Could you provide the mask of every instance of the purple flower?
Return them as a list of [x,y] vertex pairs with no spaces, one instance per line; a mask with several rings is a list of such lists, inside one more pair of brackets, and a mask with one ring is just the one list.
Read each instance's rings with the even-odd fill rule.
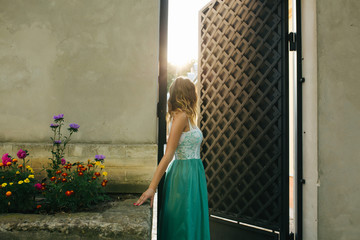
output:
[[27,151],[20,149],[17,153],[18,158],[22,159],[26,158],[27,154]]
[[95,160],[100,160],[101,161],[105,159],[106,157],[103,155],[95,155]]
[[79,127],[81,126],[75,123],[71,123],[69,126],[68,130],[70,131],[77,132]]
[[52,128],[56,128],[59,127],[59,124],[52,124],[54,123],[50,124],[51,129]]
[[2,157],[2,162],[4,166],[5,164],[5,167],[7,163],[12,161],[12,160],[8,153],[4,154]]
[[58,114],[60,115],[55,115],[53,116],[54,120],[59,120],[63,119],[64,115],[65,114]]
[[66,164],[66,161],[63,157],[61,160],[61,164],[64,165]]
[[34,186],[37,190],[41,190],[42,189],[42,185],[40,183],[36,183]]
[[55,139],[54,144],[61,144],[61,140],[56,140]]
[[78,124],[73,123],[69,125],[71,127],[69,128],[78,129],[80,126]]

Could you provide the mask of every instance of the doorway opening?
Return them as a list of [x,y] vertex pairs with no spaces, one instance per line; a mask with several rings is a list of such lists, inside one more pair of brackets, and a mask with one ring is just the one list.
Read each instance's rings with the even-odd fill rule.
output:
[[[197,58],[202,49],[198,49],[198,42],[201,35],[201,30],[196,29],[196,40],[187,41],[195,30],[189,30],[202,21],[197,17],[190,17],[190,12],[192,11],[197,13],[206,6],[220,7],[225,1],[216,1],[202,0],[196,1],[173,0],[168,2],[168,22],[167,35],[168,37],[166,61],[166,78],[168,87],[177,76],[183,75],[187,76],[199,85],[201,84],[198,76],[198,72],[200,67]],[[298,104],[300,96],[298,83],[299,75],[299,55],[294,51],[290,51],[284,61],[288,64],[288,70],[284,70],[288,75],[288,87],[286,95],[288,97],[287,101],[287,110],[288,118],[283,119],[288,121],[288,149],[287,156],[288,163],[284,165],[288,167],[288,187],[287,196],[288,216],[290,221],[288,221],[288,232],[296,234],[299,231],[297,219],[301,211],[298,200],[299,197],[298,180],[300,176],[298,176],[301,157],[299,154],[302,150],[300,137],[298,133],[301,126],[299,126],[299,116],[301,116],[301,106]],[[282,37],[287,40],[287,34],[291,32],[296,32],[296,27],[300,12],[296,9],[299,5],[299,1],[293,0],[289,0],[286,4],[281,1],[273,1],[286,5],[287,9],[284,13],[288,14],[288,21],[286,25],[288,29],[284,29]],[[249,17],[257,18],[255,13],[259,9],[269,7],[261,5],[263,1],[252,0],[249,4],[239,0],[237,1],[228,1],[234,3],[231,7],[237,4],[252,7],[255,11],[247,13],[250,16],[242,16],[247,22]],[[273,230],[220,216],[213,215],[212,217],[220,220],[271,233],[279,234],[279,232]],[[219,31],[210,37],[215,37],[217,33],[227,34]],[[184,53],[187,49],[191,49],[191,53]],[[228,8],[224,7],[221,11],[225,12]],[[214,44],[223,44],[216,40]],[[259,21],[265,21],[262,16]],[[276,21],[277,17],[270,17]],[[194,44],[190,48],[188,44]],[[210,50],[208,54],[214,54]],[[244,35],[245,38],[251,35]],[[185,25],[188,21],[190,25]],[[253,28],[251,31],[256,32]],[[219,90],[220,93],[225,91]],[[219,26],[221,21],[219,19]]]

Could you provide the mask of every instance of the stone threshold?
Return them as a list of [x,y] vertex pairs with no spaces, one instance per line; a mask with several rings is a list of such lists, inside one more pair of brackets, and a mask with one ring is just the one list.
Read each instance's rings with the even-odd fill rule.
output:
[[138,198],[140,194],[133,194],[119,195],[119,193],[117,198],[112,196],[113,200],[106,203],[100,204],[90,211],[74,213],[38,214],[30,214],[12,213],[0,214],[0,240],[23,240],[27,239],[38,240],[44,240],[49,239],[54,240],[67,239],[71,240],[84,239],[94,240],[103,239],[146,240],[151,240],[152,216],[152,210],[149,203],[146,203],[141,206],[134,206],[133,204]]

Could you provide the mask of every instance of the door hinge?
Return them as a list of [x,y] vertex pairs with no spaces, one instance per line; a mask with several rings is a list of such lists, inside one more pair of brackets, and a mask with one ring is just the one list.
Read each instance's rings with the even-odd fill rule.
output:
[[288,37],[290,45],[289,48],[290,51],[295,51],[297,50],[296,37],[296,33],[292,32],[289,33],[289,39]]
[[160,114],[159,107],[159,102],[157,102],[157,110],[156,108],[157,113],[157,117],[159,117],[159,112]]

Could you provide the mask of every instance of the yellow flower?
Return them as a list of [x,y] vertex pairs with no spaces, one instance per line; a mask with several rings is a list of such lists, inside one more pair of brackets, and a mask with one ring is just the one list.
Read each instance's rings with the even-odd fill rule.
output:
[[102,169],[106,167],[104,165],[100,165],[101,169]]
[[21,179],[18,183],[18,184],[22,184],[23,182]]
[[30,183],[30,181],[27,177],[24,181],[26,183]]
[[29,175],[28,178],[34,178],[34,175]]
[[98,161],[96,161],[95,164],[96,166],[100,166],[102,164]]
[[7,185],[7,183],[2,183],[1,185],[2,187],[6,187]]
[[27,169],[31,168],[28,164],[26,167]]
[[20,174],[19,170],[18,172],[17,170],[16,174]]
[[9,185],[13,185],[13,182],[10,182]]
[[103,172],[103,175],[106,176],[107,176],[107,172]]

